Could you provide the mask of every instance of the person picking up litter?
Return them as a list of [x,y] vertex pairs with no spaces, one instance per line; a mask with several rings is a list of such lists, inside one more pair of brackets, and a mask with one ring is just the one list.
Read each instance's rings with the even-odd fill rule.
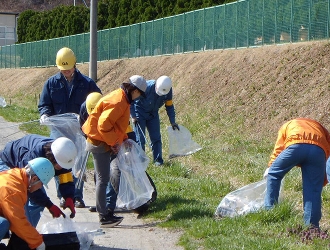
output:
[[278,201],[280,188],[282,180],[287,173],[295,166],[300,166],[302,175],[303,195],[304,221],[306,226],[315,227],[319,228],[319,222],[322,216],[321,209],[321,196],[323,185],[327,183],[326,174],[326,161],[330,154],[330,136],[328,130],[317,121],[307,118],[296,118],[283,124],[279,130],[277,140],[267,168],[263,176],[267,179],[267,185],[265,199],[265,209],[271,209]]
[[138,98],[133,101],[130,110],[132,119],[135,126],[135,132],[140,140],[139,142],[144,151],[145,149],[145,129],[147,128],[151,142],[151,147],[153,155],[153,160],[155,165],[158,166],[162,165],[164,163],[162,155],[162,143],[160,130],[160,126],[159,109],[165,104],[166,111],[173,129],[179,130],[179,127],[175,120],[175,116],[176,116],[172,98],[173,95],[172,90],[172,80],[167,76],[162,76],[155,80],[147,80],[147,87],[145,93],[145,97]]
[[[0,173],[0,239],[2,240],[5,234],[10,230],[15,237],[17,237],[25,241],[31,249],[44,250],[45,246],[42,236],[28,220],[25,214],[24,208],[28,199],[27,195],[37,191],[44,185],[46,186],[53,177],[55,173],[54,168],[50,161],[42,157],[33,159],[23,168],[14,168]],[[11,244],[11,238],[8,243]]]
[[[63,197],[65,197],[65,208],[68,208],[72,211],[70,216],[72,219],[75,215],[74,196],[75,188],[73,180],[72,169],[74,165],[77,154],[76,146],[69,138],[61,137],[55,140],[50,138],[35,134],[29,134],[21,138],[7,143],[2,151],[0,151],[0,172],[13,168],[24,168],[30,160],[39,157],[47,158],[53,165],[55,176],[59,176],[60,182],[59,189]],[[41,189],[29,194],[29,200],[26,213],[29,221],[35,228],[40,220],[40,214],[46,206],[48,208],[50,213],[56,218],[64,215],[61,209],[52,203],[43,188]]]
[[[142,76],[134,75],[129,78],[126,82],[122,83],[121,87],[111,92],[100,99],[88,117],[82,128],[83,131],[87,137],[87,143],[86,150],[93,154],[96,180],[96,209],[99,214],[100,223],[102,227],[112,227],[118,225],[123,219],[123,217],[118,217],[114,215],[114,208],[107,208],[106,191],[110,178],[110,165],[112,160],[116,158],[122,142],[128,138],[126,132],[130,117],[130,103],[144,93],[147,87],[146,81]],[[115,195],[111,197],[114,202],[109,202],[116,204],[117,196]]]

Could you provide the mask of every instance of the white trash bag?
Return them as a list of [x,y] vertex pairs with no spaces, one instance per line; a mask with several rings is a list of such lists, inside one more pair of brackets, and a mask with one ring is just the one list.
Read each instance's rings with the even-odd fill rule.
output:
[[182,125],[178,125],[180,130],[173,130],[172,126],[167,127],[169,142],[169,159],[182,156],[186,156],[194,153],[202,149],[202,147],[197,143],[192,140],[192,137],[190,131]]
[[122,208],[129,210],[137,208],[149,201],[152,197],[154,189],[149,180],[145,172],[148,166],[150,160],[147,156],[144,151],[137,143],[130,139],[128,139],[122,143],[122,144],[116,158],[112,161],[117,161],[116,163],[118,167],[121,172],[120,178],[119,189],[116,203],[117,207]]
[[[264,206],[264,202],[266,191],[267,183],[267,179],[263,179],[263,180],[249,184],[243,187],[231,192],[224,197],[221,201],[216,210],[215,216],[222,217],[233,217],[246,214],[257,211]],[[280,193],[282,192],[283,180],[282,181]]]
[[6,99],[0,96],[0,107],[6,107],[7,105],[6,101],[4,100]]

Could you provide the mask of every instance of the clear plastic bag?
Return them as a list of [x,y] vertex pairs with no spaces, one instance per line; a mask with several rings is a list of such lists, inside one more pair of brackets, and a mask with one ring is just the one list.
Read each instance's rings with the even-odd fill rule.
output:
[[6,107],[7,105],[6,101],[4,100],[6,99],[0,96],[0,107]]
[[138,144],[132,140],[128,139],[122,143],[116,159],[113,160],[116,161],[116,164],[121,172],[120,177],[119,188],[117,202],[117,207],[127,209],[134,209],[144,204],[151,199],[154,189],[149,180],[145,172],[148,166],[150,160],[149,159],[142,148]]
[[75,161],[75,164],[72,170],[73,174],[77,177],[81,178],[85,172],[88,154],[86,151],[86,139],[81,129],[79,121],[79,116],[74,113],[67,113],[63,114],[55,115],[45,118],[47,119],[41,125],[48,125],[52,130],[56,130],[59,136],[63,136],[68,138],[73,141],[77,149],[78,154]]
[[169,159],[182,156],[186,156],[194,153],[202,149],[202,147],[198,144],[192,140],[192,137],[190,131],[182,125],[178,125],[180,129],[181,130],[173,130],[172,126],[167,127],[169,142]]
[[[253,183],[247,185],[234,191],[229,193],[222,199],[215,212],[215,216],[224,217],[233,217],[246,214],[257,211],[264,206],[264,202],[266,191],[267,183],[267,179],[263,179],[263,180]],[[280,194],[282,192],[283,182],[284,178],[282,181]]]
[[101,235],[104,233],[97,222],[75,222],[68,217],[70,216],[66,216],[66,218],[61,217],[52,219],[53,218],[48,218],[46,223],[42,224],[39,233],[42,234],[54,234],[70,232],[76,232],[77,236],[79,240],[81,250],[88,250],[93,240],[95,235]]

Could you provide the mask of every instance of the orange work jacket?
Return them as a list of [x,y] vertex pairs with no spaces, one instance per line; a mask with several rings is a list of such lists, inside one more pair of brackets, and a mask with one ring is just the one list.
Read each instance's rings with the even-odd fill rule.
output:
[[29,248],[34,249],[38,247],[43,241],[42,235],[40,235],[36,229],[31,225],[27,218],[25,214],[24,206],[27,201],[28,177],[25,169],[15,168],[0,173],[0,215],[8,220],[10,224],[10,230],[23,240],[28,244]]

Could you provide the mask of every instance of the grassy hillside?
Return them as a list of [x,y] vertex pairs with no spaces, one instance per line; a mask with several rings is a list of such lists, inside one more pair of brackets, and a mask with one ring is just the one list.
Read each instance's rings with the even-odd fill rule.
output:
[[[237,244],[230,249],[242,249],[243,244],[247,249],[265,249],[266,245],[273,249],[313,249],[313,246],[301,245],[295,237],[287,237],[286,228],[302,222],[302,212],[301,177],[298,169],[293,169],[286,179],[284,196],[289,203],[271,213],[262,213],[255,217],[249,216],[234,220],[213,221],[212,215],[223,196],[232,190],[261,179],[276,138],[278,128],[287,120],[297,117],[309,117],[317,120],[330,130],[329,106],[330,102],[329,93],[330,68],[329,59],[330,45],[328,41],[315,42],[233,50],[206,51],[198,53],[110,61],[98,63],[98,83],[104,94],[116,88],[131,75],[140,74],[150,80],[168,74],[174,81],[174,102],[177,113],[177,122],[190,129],[194,140],[204,147],[200,152],[188,157],[169,160],[164,168],[150,167],[151,176],[154,176],[160,195],[151,216],[165,221],[164,226],[176,227],[185,230],[181,243],[188,249],[215,249],[214,245],[229,246],[234,240]],[[0,84],[1,94],[11,104],[35,110],[35,117],[39,117],[36,108],[37,99],[45,80],[51,75],[57,72],[57,68],[40,68],[38,69],[0,69],[1,80]],[[324,191],[323,216],[321,225],[325,230],[330,227],[329,213],[330,209],[328,186]],[[168,148],[166,127],[170,124],[162,108],[162,131],[164,142],[164,158],[168,157]],[[78,65],[78,69],[88,75],[88,65]],[[314,243],[322,249],[327,246],[329,243]],[[275,235],[280,236],[278,240],[268,236]],[[256,232],[256,228],[263,232]]]

